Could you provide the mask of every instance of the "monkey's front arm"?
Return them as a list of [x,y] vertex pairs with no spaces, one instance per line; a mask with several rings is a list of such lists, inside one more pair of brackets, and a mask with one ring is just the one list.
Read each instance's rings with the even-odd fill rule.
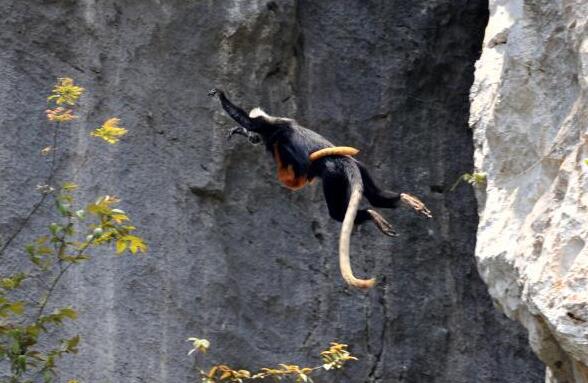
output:
[[208,95],[212,97],[218,95],[224,110],[238,123],[247,131],[255,131],[255,125],[246,112],[229,101],[222,90],[214,88],[209,91]]
[[224,109],[235,121],[241,125],[230,129],[227,136],[227,140],[230,140],[235,134],[247,137],[250,143],[257,144],[261,142],[261,138],[257,134],[253,133],[256,130],[255,125],[244,110],[238,107],[228,100],[223,91],[215,88],[213,88],[207,93],[211,97],[218,96]]

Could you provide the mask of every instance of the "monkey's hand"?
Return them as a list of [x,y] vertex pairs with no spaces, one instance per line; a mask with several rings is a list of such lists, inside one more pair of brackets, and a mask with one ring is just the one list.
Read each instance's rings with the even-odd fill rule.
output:
[[406,193],[401,193],[400,197],[402,202],[408,207],[414,209],[417,213],[422,215],[428,218],[432,218],[432,215],[430,211],[421,200],[416,197]]
[[227,142],[228,140],[229,142],[233,135],[238,134],[236,135],[241,135],[249,138],[250,136],[249,132],[244,128],[240,126],[236,126],[238,127],[234,127],[229,130],[227,136]]
[[258,134],[251,132],[244,128],[239,126],[240,127],[235,127],[229,130],[227,136],[227,142],[228,140],[229,142],[233,135],[237,134],[240,135],[247,137],[250,143],[255,145],[260,143],[261,142],[261,138]]
[[250,132],[248,132],[248,139],[251,144],[256,145],[260,143],[261,141],[261,137],[257,134]]
[[214,88],[213,88],[209,90],[208,95],[208,96],[213,97],[217,95],[219,95],[223,93],[220,89]]

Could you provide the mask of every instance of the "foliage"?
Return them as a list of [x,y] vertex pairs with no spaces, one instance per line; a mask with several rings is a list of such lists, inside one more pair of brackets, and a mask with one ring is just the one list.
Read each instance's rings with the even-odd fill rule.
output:
[[455,190],[459,184],[463,181],[468,183],[476,188],[487,183],[487,177],[486,173],[478,172],[474,172],[472,173],[466,173],[459,177],[450,190],[451,191]]
[[119,141],[120,137],[124,136],[127,132],[127,130],[123,128],[119,127],[120,120],[117,118],[111,118],[106,121],[100,128],[94,130],[91,134],[93,136],[98,137],[111,144],[115,144]]
[[69,78],[58,78],[58,82],[54,87],[51,93],[53,93],[48,97],[48,101],[54,101],[56,105],[61,105],[66,104],[72,106],[76,105],[77,102],[85,90],[84,88],[74,85],[73,79]]
[[[329,348],[321,353],[322,364],[314,367],[301,367],[297,365],[289,364],[281,364],[272,368],[261,368],[259,371],[253,372],[243,369],[236,369],[224,364],[214,365],[206,370],[200,369],[201,383],[216,383],[220,382],[235,383],[242,383],[247,381],[262,380],[269,378],[279,381],[284,379],[288,379],[297,383],[313,382],[311,375],[320,370],[330,370],[342,368],[346,362],[358,359],[349,353],[345,344],[332,343]],[[190,355],[195,352],[206,353],[210,346],[209,341],[205,339],[193,338],[188,338],[193,347],[187,355]]]
[[[148,248],[142,238],[134,234],[135,229],[126,213],[117,207],[120,200],[113,196],[105,195],[84,206],[77,203],[75,196],[78,185],[71,182],[62,182],[59,186],[51,173],[46,184],[37,186],[42,195],[41,204],[48,198],[52,200],[57,219],[47,227],[46,233],[38,237],[24,249],[29,262],[23,269],[9,273],[0,272],[0,362],[9,364],[10,370],[10,383],[32,382],[41,379],[46,383],[53,382],[57,372],[57,361],[65,355],[77,353],[81,338],[79,334],[62,338],[58,336],[68,331],[58,328],[76,320],[78,313],[73,307],[56,307],[49,311],[51,298],[66,272],[72,267],[90,260],[96,249],[113,245],[117,254],[145,252]],[[54,143],[41,151],[42,155],[53,154],[52,164],[55,163],[57,136],[62,124],[78,118],[74,113],[74,108],[84,91],[82,87],[76,86],[71,78],[60,78],[48,99],[54,108],[46,110],[48,120],[54,123]],[[70,379],[68,383],[80,383]],[[44,288],[39,289],[39,281]],[[114,118],[107,121],[119,120]]]

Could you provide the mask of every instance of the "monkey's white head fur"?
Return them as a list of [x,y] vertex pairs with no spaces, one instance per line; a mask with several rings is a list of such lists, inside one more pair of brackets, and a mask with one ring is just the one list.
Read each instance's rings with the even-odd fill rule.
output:
[[291,119],[282,117],[278,117],[269,115],[265,112],[259,107],[257,107],[252,109],[249,113],[249,117],[253,119],[256,118],[263,118],[266,122],[270,123],[274,123],[285,122],[291,121]]
[[249,113],[249,117],[251,118],[262,117],[267,118],[271,117],[259,107],[255,107],[257,108],[253,108]]

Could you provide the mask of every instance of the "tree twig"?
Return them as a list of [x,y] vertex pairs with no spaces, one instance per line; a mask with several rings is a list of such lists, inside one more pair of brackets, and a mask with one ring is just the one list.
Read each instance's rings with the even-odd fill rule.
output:
[[[34,204],[32,208],[20,225],[16,231],[8,238],[0,248],[0,258],[3,256],[5,251],[10,245],[26,227],[29,222],[33,216],[44,203],[48,195],[44,193],[41,197],[38,202]],[[49,185],[53,182],[56,163],[57,140],[60,127],[60,123],[58,121],[55,126],[55,129],[53,137],[52,158],[50,171],[45,184]]]

